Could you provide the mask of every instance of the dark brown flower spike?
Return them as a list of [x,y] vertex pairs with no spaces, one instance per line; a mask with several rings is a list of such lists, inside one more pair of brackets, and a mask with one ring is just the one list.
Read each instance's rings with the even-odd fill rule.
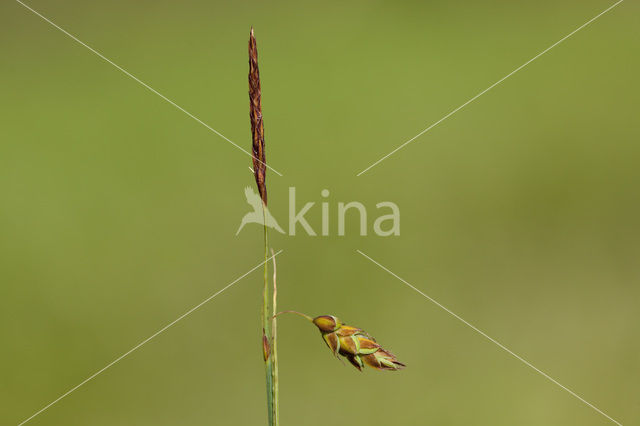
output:
[[250,118],[251,122],[253,167],[256,183],[262,200],[265,206],[267,205],[266,172],[265,139],[261,103],[261,91],[256,41],[254,35],[253,28],[251,28],[249,43],[249,78]]

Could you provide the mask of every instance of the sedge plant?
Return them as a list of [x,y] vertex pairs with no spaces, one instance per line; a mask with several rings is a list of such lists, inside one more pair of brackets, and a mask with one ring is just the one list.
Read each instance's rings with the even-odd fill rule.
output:
[[267,198],[265,142],[261,100],[261,87],[258,63],[257,47],[253,29],[251,28],[249,42],[249,88],[253,170],[258,191],[262,201],[264,254],[265,258],[264,267],[262,304],[261,313],[262,339],[262,349],[265,366],[268,416],[268,426],[279,426],[279,393],[277,343],[277,317],[286,313],[295,314],[304,318],[316,326],[328,347],[337,358],[344,357],[356,368],[361,371],[366,366],[379,370],[395,371],[405,367],[393,354],[379,345],[373,337],[360,328],[347,325],[333,315],[322,315],[314,317],[292,310],[277,312],[277,281],[275,256],[272,249],[273,271],[271,290],[269,284],[269,248],[267,219]]

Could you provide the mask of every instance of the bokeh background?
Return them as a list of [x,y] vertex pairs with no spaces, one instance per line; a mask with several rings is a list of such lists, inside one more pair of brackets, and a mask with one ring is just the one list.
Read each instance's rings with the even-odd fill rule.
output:
[[[287,225],[288,187],[295,185],[299,202],[317,202],[307,219],[319,231],[321,190],[330,189],[331,237],[271,234],[273,248],[285,250],[278,258],[281,307],[316,314],[331,313],[368,330],[409,365],[400,373],[359,372],[334,360],[313,327],[296,317],[280,320],[281,408],[282,425],[604,425],[612,423],[355,252],[360,249],[622,423],[632,424],[640,419],[640,283],[639,6],[625,2],[363,176],[358,172],[612,4],[608,1],[368,2],[57,1],[31,0],[31,6],[248,150],[250,145],[247,86],[247,40],[250,25],[254,25],[259,46],[269,163],[285,175],[268,174],[270,208],[283,226]],[[251,224],[235,237],[241,217],[249,210],[242,188],[253,183],[249,157],[13,1],[0,5],[1,106],[0,191],[0,424],[20,422],[261,261],[261,227]],[[261,272],[255,272],[31,421],[32,425],[258,425],[267,423],[259,329]],[[337,203],[356,200],[368,206],[371,230],[377,202],[391,200],[401,208],[400,237],[359,236],[356,217],[349,218],[346,237],[336,236]]]

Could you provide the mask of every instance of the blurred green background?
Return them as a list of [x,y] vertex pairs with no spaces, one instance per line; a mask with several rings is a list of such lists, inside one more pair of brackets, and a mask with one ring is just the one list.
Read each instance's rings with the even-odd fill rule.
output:
[[[123,1],[96,2],[31,0],[28,4],[246,149],[250,147],[247,86],[247,41],[250,24],[255,27],[260,56],[268,162],[285,176],[268,175],[270,210],[286,227],[288,186],[296,186],[299,202],[316,201],[308,220],[319,231],[321,189],[330,189],[331,237],[271,235],[273,248],[285,250],[278,258],[281,309],[333,314],[372,333],[409,367],[400,373],[359,372],[334,360],[313,327],[295,317],[280,320],[281,408],[282,425],[601,425],[614,424],[355,252],[360,249],[623,424],[640,419],[640,285],[639,6],[625,2],[360,178],[355,174],[609,6],[613,1],[531,2],[285,2]],[[248,210],[242,188],[253,183],[250,158],[15,2],[0,5],[1,102],[0,193],[0,423],[14,426],[260,262],[262,254],[260,226],[250,224],[236,237],[241,218]],[[261,272],[255,272],[31,421],[32,425],[258,425],[267,423],[259,331]],[[337,202],[360,200],[376,218],[375,203],[389,199],[401,209],[400,237],[359,236],[356,218],[349,219],[346,237],[336,237]]]

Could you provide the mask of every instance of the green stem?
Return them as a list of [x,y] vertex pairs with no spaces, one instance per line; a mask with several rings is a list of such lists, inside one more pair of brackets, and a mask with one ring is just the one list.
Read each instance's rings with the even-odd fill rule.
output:
[[297,311],[291,310],[287,310],[276,313],[274,316],[274,318],[282,314],[288,313],[292,313],[300,316],[312,322],[313,322],[313,318],[305,314],[301,313]]
[[[266,224],[266,206],[263,205],[264,241],[265,256],[264,273],[263,304],[261,314],[264,340],[266,340],[268,347],[266,354],[265,364],[266,384],[268,414],[269,426],[278,426],[278,388],[277,384],[278,380],[276,343],[274,335],[272,338],[272,325],[276,325],[273,319],[273,311],[269,311],[268,262],[269,258],[268,241],[268,230]],[[275,302],[275,286],[274,288],[274,304]]]
[[[272,326],[271,330],[272,334],[272,382],[273,402],[274,422],[275,426],[279,425],[279,391],[278,368],[277,337],[277,322],[274,314],[272,317]],[[271,250],[273,265],[273,291],[272,314],[276,313],[277,301],[277,270],[274,250],[272,248]]]

